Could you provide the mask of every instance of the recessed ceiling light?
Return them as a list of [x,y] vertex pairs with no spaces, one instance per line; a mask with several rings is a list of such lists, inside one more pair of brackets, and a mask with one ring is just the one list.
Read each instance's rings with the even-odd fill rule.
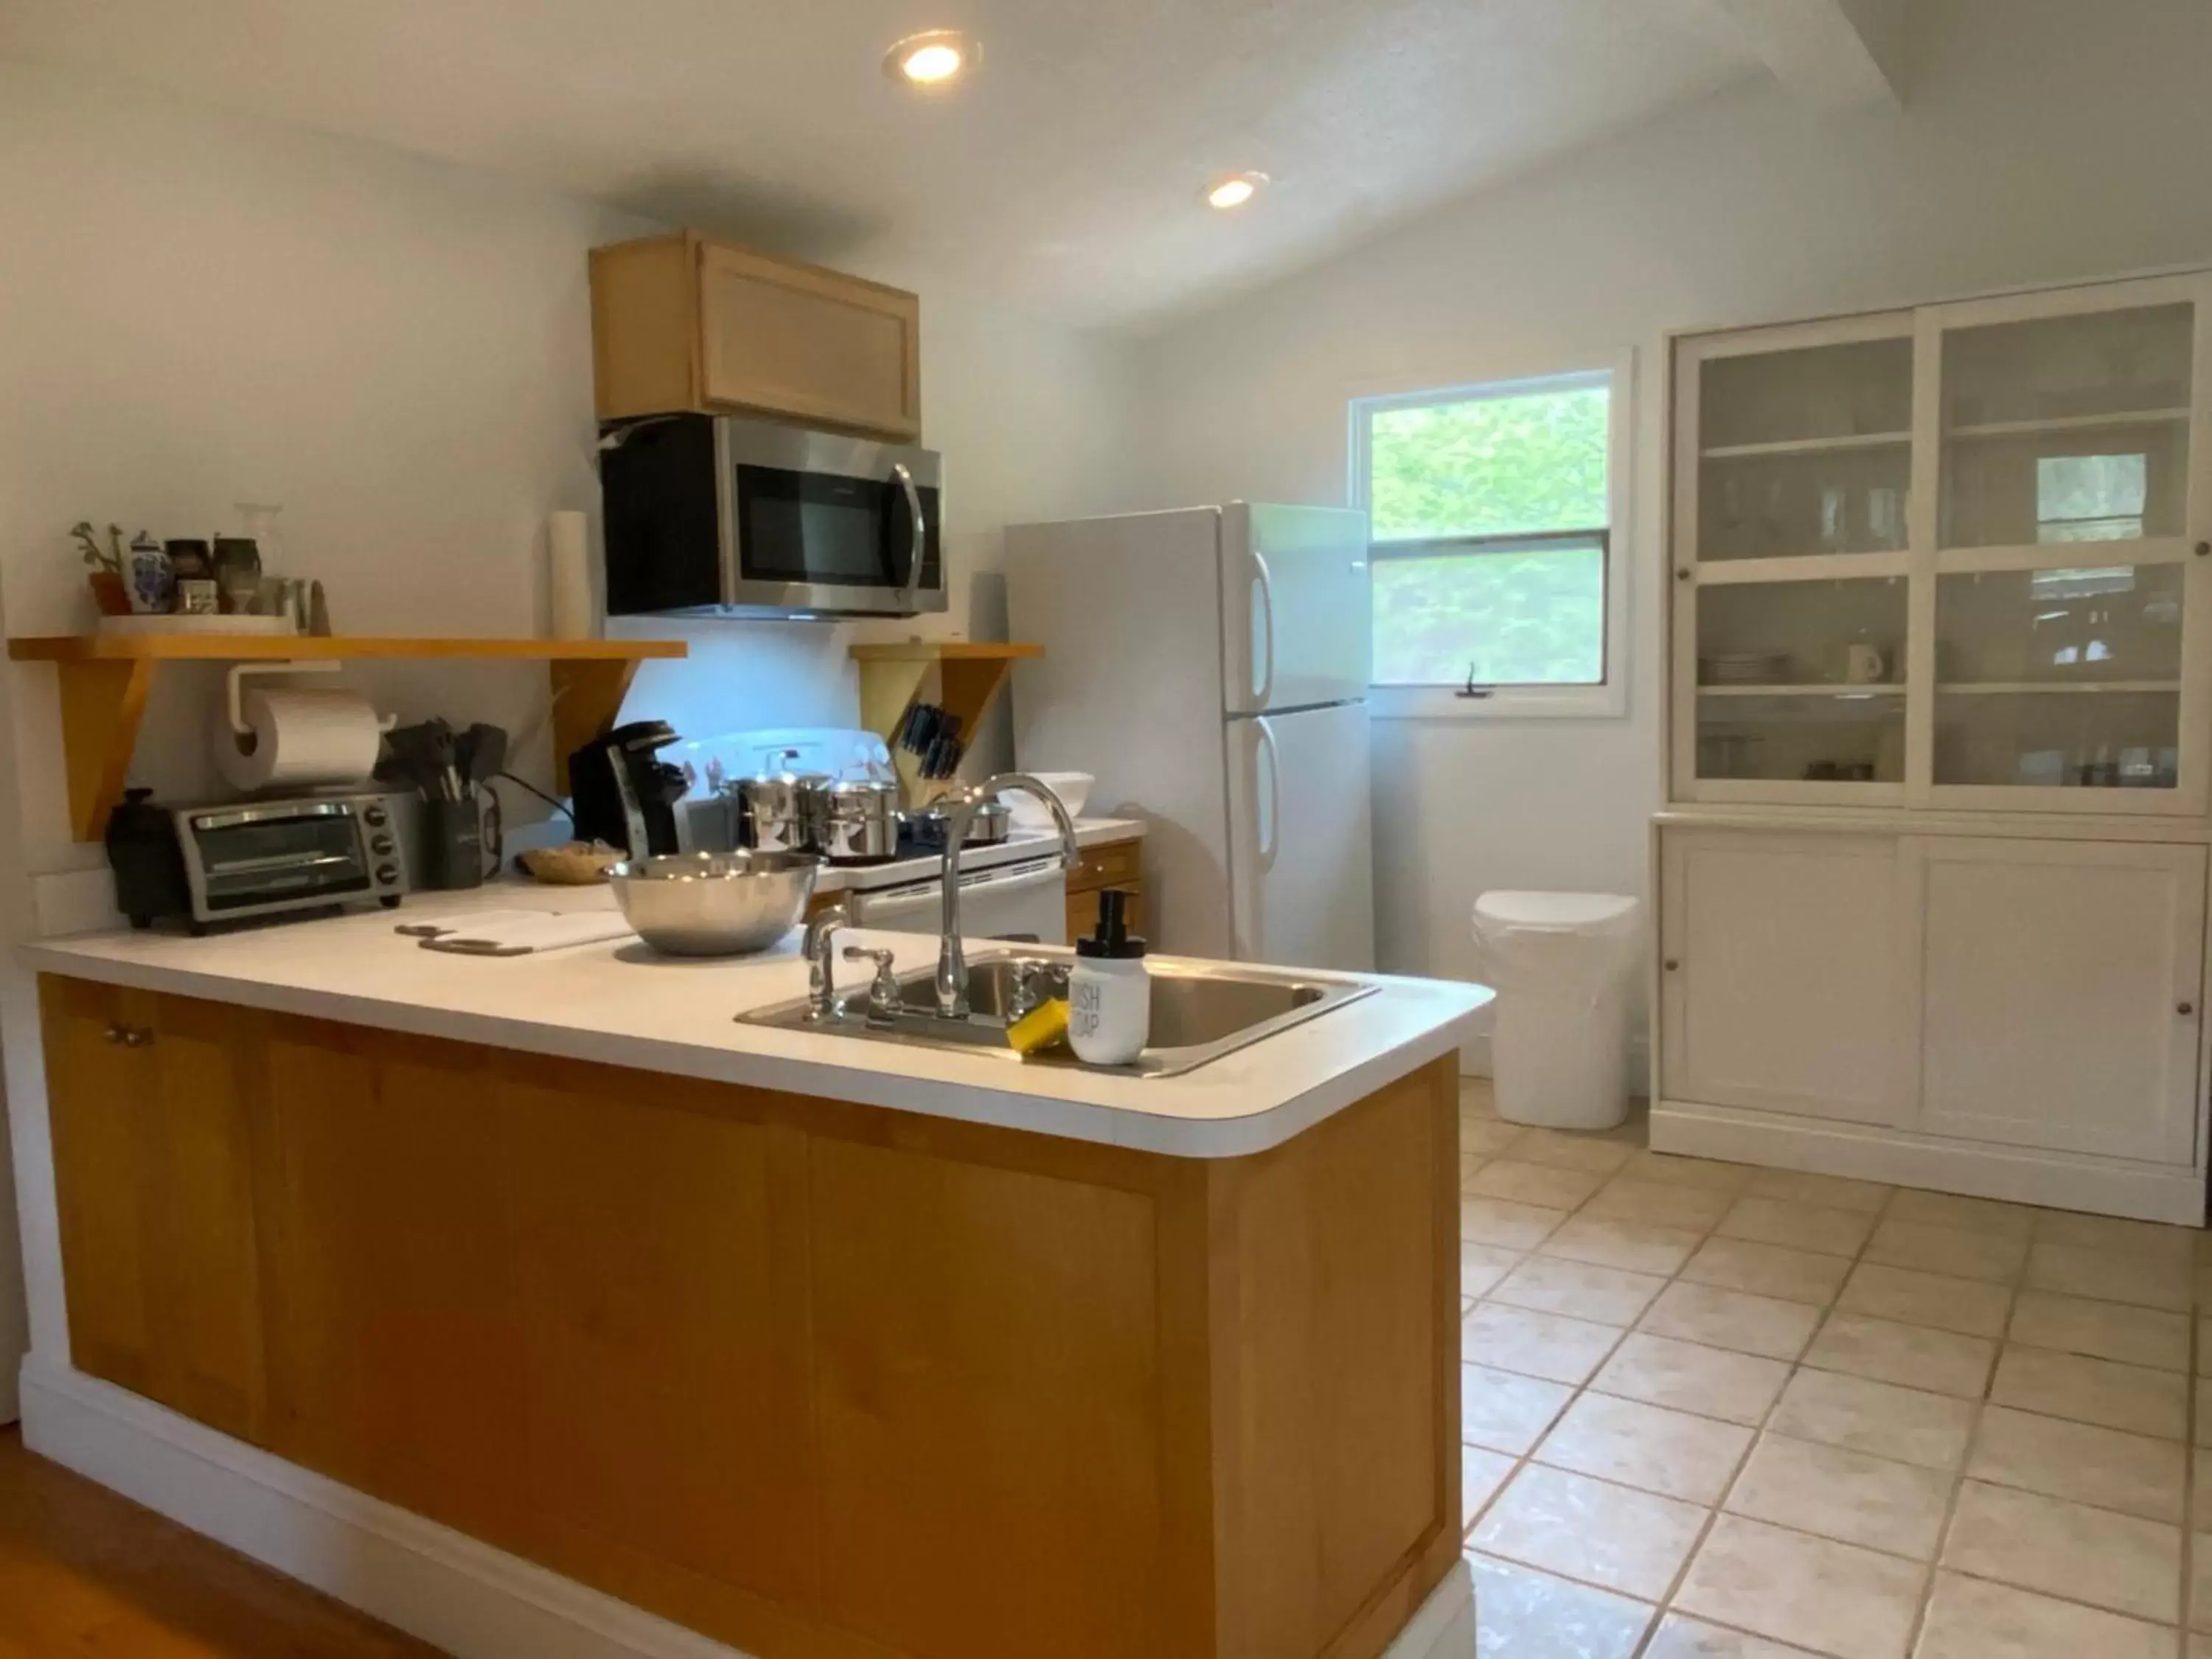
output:
[[1264,172],[1245,171],[1218,179],[1206,189],[1203,198],[1210,206],[1221,210],[1235,210],[1249,203],[1270,180]]
[[897,42],[886,55],[884,68],[887,76],[918,88],[935,89],[943,88],[980,63],[980,43],[972,36],[958,31],[936,30],[909,36]]

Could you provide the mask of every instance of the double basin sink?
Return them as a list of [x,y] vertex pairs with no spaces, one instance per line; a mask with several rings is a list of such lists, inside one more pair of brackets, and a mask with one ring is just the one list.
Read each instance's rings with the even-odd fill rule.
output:
[[[1137,1062],[1121,1066],[1086,1066],[1063,1047],[1030,1055],[1028,1063],[1058,1065],[1115,1074],[1154,1077],[1177,1076],[1371,994],[1376,988],[1338,977],[1224,964],[1163,961],[1148,964],[1151,1005],[1150,1042]],[[985,953],[970,960],[968,994],[971,1012],[966,1018],[948,1018],[938,1013],[933,969],[913,969],[899,977],[896,1010],[872,1007],[866,985],[839,992],[829,1013],[817,1015],[805,998],[740,1015],[741,1023],[933,1048],[990,1053],[1020,1060],[1007,1045],[1008,1027],[1047,997],[1066,997],[1071,957],[1024,951]]]

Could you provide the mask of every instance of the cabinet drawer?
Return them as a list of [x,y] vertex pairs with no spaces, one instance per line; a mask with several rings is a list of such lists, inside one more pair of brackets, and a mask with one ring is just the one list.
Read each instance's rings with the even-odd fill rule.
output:
[[1097,845],[1085,850],[1079,862],[1067,872],[1067,888],[1071,894],[1092,891],[1108,886],[1133,887],[1141,881],[1141,840],[1131,839]]

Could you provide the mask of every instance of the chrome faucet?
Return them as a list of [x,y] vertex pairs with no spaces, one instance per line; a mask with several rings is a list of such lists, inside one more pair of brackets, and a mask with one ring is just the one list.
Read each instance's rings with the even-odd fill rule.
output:
[[1050,811],[1060,836],[1064,866],[1073,867],[1081,857],[1072,818],[1056,793],[1030,775],[1008,771],[991,776],[955,803],[947,819],[940,872],[942,902],[940,951],[933,984],[939,1015],[947,1018],[966,1018],[970,1012],[968,994],[968,971],[960,933],[959,913],[962,847],[975,809],[1005,787],[1020,788],[1042,801]]
[[826,1020],[836,1013],[834,972],[834,936],[837,930],[849,927],[849,913],[842,902],[826,907],[807,920],[802,951],[809,968],[810,1018]]

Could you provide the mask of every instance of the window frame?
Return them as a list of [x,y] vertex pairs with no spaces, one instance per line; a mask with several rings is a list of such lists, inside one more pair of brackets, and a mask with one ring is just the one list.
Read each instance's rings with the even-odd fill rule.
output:
[[1370,568],[1377,560],[1424,557],[1415,548],[1442,554],[1494,548],[1500,551],[1548,538],[1600,538],[1604,557],[1603,679],[1597,684],[1502,685],[1470,698],[1457,686],[1370,684],[1370,714],[1376,718],[1481,721],[1542,718],[1619,719],[1628,713],[1630,513],[1632,493],[1633,350],[1624,349],[1607,358],[1554,373],[1352,397],[1348,399],[1348,501],[1359,511],[1370,510],[1372,416],[1378,412],[1604,386],[1607,390],[1607,526],[1486,535],[1407,539],[1369,544]]

